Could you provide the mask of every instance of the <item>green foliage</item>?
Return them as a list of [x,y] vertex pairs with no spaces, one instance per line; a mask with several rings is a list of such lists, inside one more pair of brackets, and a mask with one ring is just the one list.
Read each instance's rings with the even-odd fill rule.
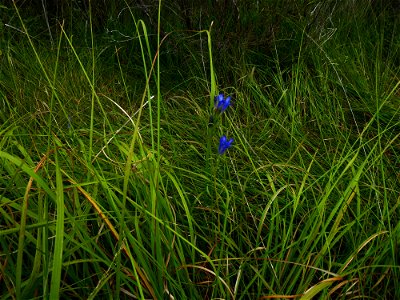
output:
[[[6,2],[0,9],[7,12],[0,33],[4,39],[0,43],[0,299],[110,298],[173,299],[260,299],[296,297],[300,299],[399,298],[400,182],[400,102],[398,19],[394,16],[397,8],[376,0],[370,6],[347,0],[339,6],[336,1],[255,1],[149,2],[136,5],[128,1],[115,1],[109,11],[102,9],[105,2],[61,1],[43,12],[44,7]],[[216,121],[210,119],[214,106],[214,95],[220,92],[232,96],[232,104]],[[223,156],[218,155],[218,140],[224,134],[235,139],[233,145]],[[35,8],[39,15],[29,15],[28,8]],[[56,23],[55,19],[68,17],[69,21]]]

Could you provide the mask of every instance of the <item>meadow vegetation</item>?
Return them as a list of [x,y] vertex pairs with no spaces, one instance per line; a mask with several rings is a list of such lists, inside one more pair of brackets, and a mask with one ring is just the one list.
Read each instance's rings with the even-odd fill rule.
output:
[[[286,1],[191,1],[159,1],[113,1],[112,5],[82,1],[59,1],[57,9],[6,1],[0,8],[3,18],[0,31],[0,299],[341,299],[400,299],[400,172],[400,67],[399,8],[384,1]],[[224,112],[215,108],[214,97],[220,93],[231,97],[231,102]],[[229,149],[218,149],[222,135],[234,140]]]

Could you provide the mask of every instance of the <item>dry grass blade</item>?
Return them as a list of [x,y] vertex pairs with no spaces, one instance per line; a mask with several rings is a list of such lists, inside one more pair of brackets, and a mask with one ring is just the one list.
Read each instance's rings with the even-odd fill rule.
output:
[[188,267],[196,269],[200,269],[218,278],[227,289],[233,300],[235,297],[230,287],[229,286],[220,276],[216,275],[216,273],[211,270],[206,268],[202,266],[190,265],[185,265],[180,268],[188,268]]
[[[23,256],[23,252],[25,237],[26,220],[27,216],[28,206],[29,193],[31,189],[33,182],[34,178],[31,176],[26,187],[22,208],[21,221],[19,234],[18,249],[17,261],[16,270],[16,294],[18,299],[21,293],[22,281],[22,276]],[[38,171],[43,165],[47,159],[48,154],[45,154],[35,168],[33,173],[37,173]],[[49,154],[53,152],[55,150],[50,150]]]
[[339,273],[343,273],[344,271],[353,260],[360,251],[370,242],[377,237],[383,234],[388,233],[388,231],[383,231],[376,233],[363,242],[354,254],[351,256],[340,270]]
[[[74,181],[70,179],[69,180],[70,182],[75,185],[78,189],[91,204],[93,207],[97,212],[103,221],[104,221],[114,237],[118,242],[119,238],[119,235],[115,228],[107,217],[93,198],[80,186]],[[132,258],[130,253],[125,244],[126,243],[122,243],[122,249],[125,254],[132,259],[136,271],[139,275],[147,289],[154,299],[156,299],[155,293],[146,276],[141,270],[136,261]],[[129,276],[134,277],[131,273]]]
[[301,294],[297,295],[277,295],[263,296],[259,298],[260,300],[265,299],[294,299],[299,298],[303,295]]

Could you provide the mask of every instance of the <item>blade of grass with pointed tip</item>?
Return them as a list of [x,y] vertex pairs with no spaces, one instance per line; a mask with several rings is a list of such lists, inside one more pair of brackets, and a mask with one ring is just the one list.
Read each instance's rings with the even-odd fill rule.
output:
[[64,195],[62,177],[59,164],[57,151],[55,152],[56,166],[56,198],[57,208],[56,225],[55,246],[53,258],[53,264],[51,280],[50,293],[50,299],[58,299],[60,294],[61,277],[63,257],[64,228]]

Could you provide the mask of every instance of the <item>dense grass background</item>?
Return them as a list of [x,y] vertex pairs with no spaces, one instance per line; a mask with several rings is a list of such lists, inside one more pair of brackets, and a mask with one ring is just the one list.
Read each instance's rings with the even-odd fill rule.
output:
[[[0,299],[119,299],[267,299],[272,298],[399,299],[400,173],[399,8],[381,1],[255,1],[205,1],[197,3],[184,1],[170,3],[117,1],[111,6],[101,2],[61,1],[43,8],[41,4],[5,2],[0,8],[3,18],[0,29]],[[220,92],[233,96],[233,104],[221,115],[213,109],[214,96]],[[222,156],[217,153],[219,137],[224,134],[235,139],[234,145]]]

